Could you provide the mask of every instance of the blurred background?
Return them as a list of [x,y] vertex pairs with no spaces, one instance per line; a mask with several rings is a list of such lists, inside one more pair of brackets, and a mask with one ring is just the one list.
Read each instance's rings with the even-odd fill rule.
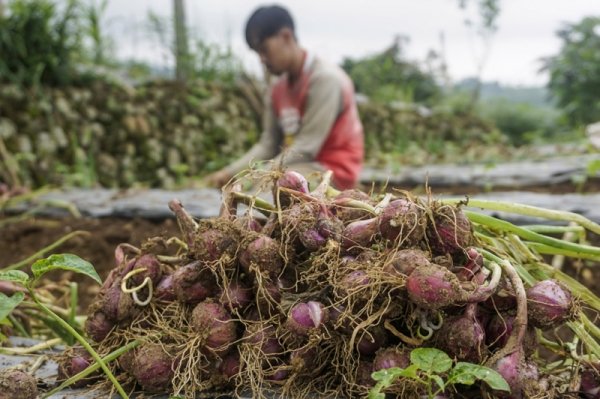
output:
[[[10,186],[143,187],[175,188],[189,186],[211,171],[217,170],[248,149],[260,134],[266,79],[257,56],[248,49],[242,34],[247,17],[261,2],[232,0],[223,1],[0,0],[0,179]],[[292,1],[283,2],[295,18],[299,42],[307,49],[342,66],[352,77],[359,95],[361,117],[365,126],[368,167],[395,171],[406,167],[449,163],[484,164],[594,152],[589,125],[600,120],[600,17],[596,0],[558,2],[502,0],[352,1]],[[600,169],[598,162],[589,163],[590,177]]]

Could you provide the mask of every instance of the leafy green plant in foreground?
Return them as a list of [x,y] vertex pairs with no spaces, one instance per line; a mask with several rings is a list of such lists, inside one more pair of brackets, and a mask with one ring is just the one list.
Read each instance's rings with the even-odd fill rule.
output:
[[[44,259],[37,260],[31,267],[32,277],[22,271],[18,270],[0,271],[0,281],[8,281],[23,286],[38,308],[79,342],[90,354],[100,366],[106,375],[113,384],[120,395],[124,398],[129,398],[123,389],[103,360],[82,335],[65,320],[39,300],[34,288],[42,276],[48,272],[55,270],[67,270],[86,275],[101,284],[101,279],[92,265],[88,262],[75,255],[69,254],[56,254]],[[12,297],[0,296],[0,309],[2,313],[7,315],[24,299],[25,294],[21,292],[17,292]]]
[[452,359],[443,351],[433,348],[417,348],[412,350],[410,356],[411,364],[404,369],[396,367],[373,372],[372,377],[377,383],[369,392],[368,399],[385,399],[384,391],[395,383],[401,378],[411,379],[423,385],[424,390],[429,398],[433,398],[455,384],[472,385],[478,380],[484,381],[494,390],[510,391],[508,384],[500,374],[490,368],[476,364],[464,362],[458,362],[453,365]]

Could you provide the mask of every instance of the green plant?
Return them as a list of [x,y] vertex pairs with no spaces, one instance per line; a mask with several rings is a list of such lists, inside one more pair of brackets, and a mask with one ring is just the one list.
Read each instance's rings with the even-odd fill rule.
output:
[[455,384],[472,385],[478,380],[484,381],[494,390],[510,391],[508,384],[500,374],[490,368],[476,364],[464,362],[458,362],[453,365],[452,359],[444,352],[435,348],[416,348],[410,352],[411,365],[403,369],[397,367],[376,371],[371,376],[377,383],[369,392],[369,399],[386,399],[383,391],[393,385],[401,378],[411,379],[422,385],[428,397],[433,398]]
[[9,3],[7,16],[0,15],[0,81],[15,83],[21,85],[30,86],[42,83],[52,85],[63,85],[69,83],[73,80],[75,59],[81,54],[80,27],[78,20],[78,4],[76,0],[69,0],[61,10],[51,0],[15,0]]
[[559,105],[563,108],[568,121],[572,126],[595,122],[600,114],[600,100],[598,96],[600,89],[600,17],[587,17],[575,24],[568,24],[557,32],[557,36],[562,40],[562,48],[558,54],[544,60],[543,70],[547,70],[550,75],[548,87],[557,100]]
[[575,175],[571,178],[572,182],[576,187],[576,192],[583,192],[585,185],[589,179],[595,177],[600,171],[600,160],[592,160],[587,163],[586,168],[584,173]]
[[[243,70],[242,62],[233,52],[231,46],[224,47],[214,43],[210,43],[197,37],[190,38],[190,50],[186,61],[190,66],[190,79],[200,79],[208,81],[219,81],[227,83],[233,83]],[[174,31],[171,20],[150,12],[148,15],[148,29],[156,39],[158,44],[161,49],[165,63],[168,58],[175,58],[175,48],[171,44],[174,40]]]
[[537,107],[533,105],[525,103],[516,103],[502,99],[497,99],[493,100],[489,100],[481,104],[479,111],[482,116],[490,120],[510,141],[513,145],[522,145],[542,140],[547,140],[557,134],[558,116],[556,112],[549,108]]
[[112,43],[108,37],[104,35],[101,22],[108,6],[108,0],[99,0],[98,3],[94,0],[90,4],[83,7],[83,16],[84,22],[83,27],[86,38],[91,42],[90,49],[91,53],[89,57],[94,65],[105,65],[109,63],[107,56],[111,49]]
[[594,176],[600,172],[600,159],[595,159],[597,160],[593,160],[589,161],[586,167],[586,171],[588,176]]
[[[95,362],[89,366],[84,370],[73,376],[69,378],[56,387],[49,391],[45,393],[42,397],[42,399],[48,398],[86,377],[100,368],[102,367],[99,363]],[[134,340],[126,345],[119,348],[107,355],[102,358],[102,362],[108,363],[118,358],[118,357],[140,345],[140,341]]]
[[[25,294],[22,292],[15,292],[12,296],[8,296],[0,292],[0,325],[15,326],[19,331],[21,326],[20,323],[14,323],[14,319],[10,319],[9,317],[12,311],[24,300]],[[7,339],[7,337],[0,333],[0,341],[3,341]]]
[[356,90],[378,101],[385,102],[392,100],[408,100],[421,103],[428,103],[433,101],[439,96],[440,91],[433,76],[425,72],[415,63],[405,60],[402,52],[401,39],[397,38],[391,47],[376,55],[356,60],[347,58],[342,62],[342,67],[349,75],[356,86]]
[[239,76],[242,70],[242,65],[240,60],[233,52],[230,46],[222,47],[216,44],[212,44],[196,38],[195,43],[195,50],[190,55],[192,70],[192,76],[209,81],[217,80],[232,83]]
[[164,62],[166,64],[170,54],[175,53],[170,43],[172,42],[171,38],[173,35],[168,19],[157,14],[149,10],[147,17],[147,28],[150,33],[155,39],[159,47],[160,52]]
[[[68,321],[71,317],[71,312],[66,316],[67,320],[59,315],[46,304],[41,301],[36,292],[35,288],[41,277],[47,273],[54,270],[66,270],[82,274],[91,278],[100,284],[103,283],[92,265],[88,262],[72,254],[56,254],[44,259],[37,260],[31,267],[32,277],[22,271],[18,270],[0,271],[0,281],[6,281],[23,286],[36,307],[52,322],[53,322],[81,344],[90,354],[100,366],[106,375],[113,384],[120,395],[124,398],[129,398],[111,371],[103,360],[88,342]],[[0,308],[4,313],[8,314],[14,309],[24,300],[25,296],[24,292],[16,292],[12,297],[0,296]]]

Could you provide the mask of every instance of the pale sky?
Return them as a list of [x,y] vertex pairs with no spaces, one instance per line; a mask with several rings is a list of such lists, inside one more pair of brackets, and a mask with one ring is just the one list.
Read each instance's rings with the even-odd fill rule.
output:
[[[464,23],[465,18],[477,16],[472,12],[466,12],[458,7],[458,0],[290,0],[278,2],[288,8],[295,19],[299,41],[305,48],[333,62],[340,63],[344,57],[358,58],[378,52],[390,45],[397,34],[411,37],[405,53],[410,60],[422,62],[429,49],[442,50],[440,36],[444,37],[444,51],[451,79],[456,81],[476,74],[478,60],[482,58],[482,41]],[[557,54],[561,44],[555,33],[565,23],[579,22],[585,16],[600,15],[600,0],[500,0],[501,13],[498,22],[499,29],[492,39],[489,56],[483,71],[483,79],[513,85],[545,85],[548,76],[537,72],[541,65],[538,58]],[[230,44],[250,71],[259,71],[259,60],[246,46],[243,35],[246,19],[257,6],[273,3],[250,0],[186,0],[187,24],[193,34],[211,42]],[[148,10],[168,18],[172,13],[172,0],[110,0],[105,18],[106,24],[117,45],[119,56],[151,60],[163,65],[169,62],[146,27]]]

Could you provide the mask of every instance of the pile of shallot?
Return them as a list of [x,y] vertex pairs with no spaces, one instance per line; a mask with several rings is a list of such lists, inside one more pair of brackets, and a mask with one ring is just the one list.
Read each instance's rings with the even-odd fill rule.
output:
[[[596,312],[562,280],[527,269],[544,261],[531,250],[526,258],[497,243],[505,243],[503,232],[473,223],[461,207],[431,198],[421,199],[408,192],[368,193],[358,190],[338,191],[329,186],[330,173],[323,174],[321,182],[311,190],[304,176],[292,171],[253,173],[224,187],[220,217],[196,220],[177,199],[168,203],[181,229],[180,237],[150,237],[140,249],[124,242],[115,249],[116,263],[89,312],[85,329],[99,353],[106,354],[136,340],[141,344],[110,364],[122,383],[147,393],[167,393],[192,399],[199,392],[228,392],[255,397],[365,397],[373,385],[372,372],[383,369],[408,366],[411,349],[430,346],[444,351],[454,360],[484,365],[498,371],[508,383],[512,393],[496,392],[484,383],[451,386],[439,397],[536,398],[573,397],[598,398],[600,384],[598,355],[586,350],[600,337],[568,326],[580,326],[583,316],[593,325]],[[59,381],[70,377],[94,362],[86,352],[74,347],[61,356]],[[422,386],[400,378],[386,392],[394,397],[418,398],[428,394]],[[249,181],[262,192],[251,195],[240,190]],[[95,373],[77,383],[86,385],[102,379]]]

